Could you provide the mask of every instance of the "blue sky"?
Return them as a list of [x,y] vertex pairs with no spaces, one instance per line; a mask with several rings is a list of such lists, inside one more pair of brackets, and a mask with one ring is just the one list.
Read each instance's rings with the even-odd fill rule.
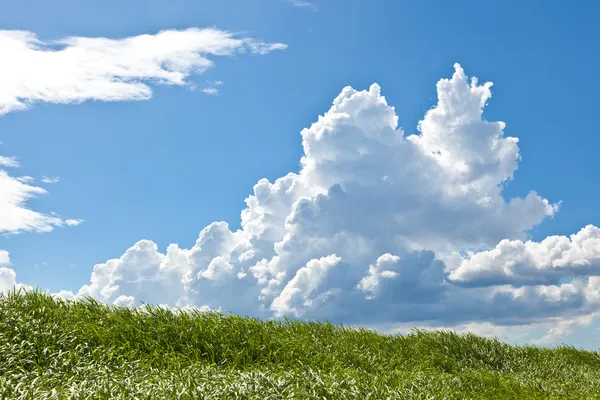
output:
[[[409,245],[386,244],[356,258],[354,267],[368,270],[385,252],[409,261],[417,248],[432,251],[451,269],[452,251],[493,249],[501,239],[541,241],[549,235],[573,235],[587,225],[600,226],[598,206],[600,167],[594,158],[600,145],[594,99],[600,89],[598,4],[584,0],[574,7],[563,1],[493,2],[377,1],[319,1],[309,4],[273,0],[171,1],[109,1],[97,2],[63,1],[55,5],[40,1],[2,2],[0,29],[29,31],[47,44],[46,51],[60,50],[60,46],[47,43],[68,37],[123,39],[168,30],[215,28],[267,43],[285,43],[286,49],[272,49],[266,54],[207,55],[214,65],[202,73],[186,71],[186,86],[167,85],[140,78],[152,90],[152,98],[143,101],[72,100],[57,105],[47,97],[24,110],[7,112],[0,117],[0,155],[18,158],[19,168],[5,167],[10,176],[32,176],[34,186],[48,190],[22,205],[44,215],[54,211],[64,218],[85,220],[76,226],[57,226],[50,232],[18,230],[0,235],[0,248],[8,252],[17,282],[57,292],[65,290],[75,293],[88,283],[94,266],[120,257],[140,239],[149,239],[165,254],[168,244],[177,243],[181,249],[192,249],[200,231],[215,221],[226,221],[232,233],[241,228],[240,213],[261,177],[271,182],[299,169],[303,152],[301,132],[326,113],[346,85],[362,92],[377,82],[388,104],[394,107],[405,136],[418,133],[417,124],[437,102],[436,82],[453,77],[458,62],[467,76],[495,83],[483,119],[505,122],[504,136],[518,137],[519,165],[500,196],[508,202],[534,190],[551,204],[563,201],[554,216],[540,217],[539,201],[502,218],[515,224],[475,228],[461,221],[467,216],[456,202],[432,205],[425,210],[443,210],[419,219],[411,214],[403,219],[424,228],[399,235]],[[306,318],[334,316],[347,323],[401,327],[418,324],[491,330],[512,340],[533,340],[561,321],[568,327],[558,340],[594,348],[595,344],[584,336],[598,327],[586,322],[596,311],[588,277],[597,275],[600,247],[591,243],[591,253],[577,256],[591,264],[590,270],[560,272],[560,282],[568,284],[575,277],[589,286],[582,298],[564,298],[565,308],[551,306],[526,316],[520,313],[492,319],[499,302],[491,302],[486,310],[458,310],[455,320],[397,316],[387,311],[377,320],[362,321],[359,316],[335,310],[335,301],[295,314]],[[356,221],[348,226],[331,222],[328,240],[347,229],[371,240],[381,233],[370,225],[386,224],[392,216],[370,211],[380,208],[368,196],[371,163],[342,159],[338,164],[344,173],[330,166],[301,179],[314,179],[315,185],[302,196],[323,196],[331,203],[336,197],[323,182],[338,183],[364,215],[356,219],[351,207],[331,206],[312,226],[341,219]],[[300,302],[293,294],[314,289],[313,305],[344,290],[344,286],[325,288],[335,274],[327,272],[302,282],[311,272],[344,269],[347,255],[338,262],[329,257],[348,245],[332,240],[323,251],[306,251],[289,262],[304,274],[289,270],[279,289],[265,295],[273,311],[297,312]],[[27,58],[17,59],[6,53],[0,64],[6,82],[16,82],[14,93],[53,77],[49,67],[26,68]],[[428,205],[413,186],[372,192],[400,205],[412,200]],[[180,302],[178,296],[144,297],[149,289],[140,284],[129,293],[125,284],[110,283],[119,294],[137,301]],[[456,223],[465,239],[434,238],[433,232]],[[382,294],[379,303],[396,301],[407,307],[411,302],[398,294],[408,287],[391,285],[389,298]],[[368,145],[341,139],[321,151],[332,155],[336,146]],[[463,294],[453,299],[428,299],[446,306],[473,298]],[[212,259],[204,258],[190,267],[194,275],[208,267]],[[185,299],[198,306],[207,304],[204,297],[192,301],[187,286]],[[514,290],[539,288],[510,281]],[[41,176],[61,178],[56,184],[42,183]],[[298,210],[289,204],[282,219]],[[205,88],[216,88],[218,96],[201,92]],[[210,297],[210,307],[220,307],[217,297]],[[140,49],[131,56],[134,61],[148,49]],[[465,272],[470,284],[481,278]],[[27,71],[14,78],[5,71]],[[497,276],[485,276],[480,281],[492,282]],[[234,303],[223,302],[225,308],[236,310]],[[270,241],[271,252],[281,237]],[[309,228],[296,228],[298,237]],[[478,297],[478,289],[464,289]],[[527,332],[517,338],[512,332]],[[114,302],[117,295],[103,299]]]

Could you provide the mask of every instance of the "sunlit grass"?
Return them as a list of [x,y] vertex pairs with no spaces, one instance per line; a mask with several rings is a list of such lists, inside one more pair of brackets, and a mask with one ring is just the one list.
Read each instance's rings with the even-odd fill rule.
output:
[[5,399],[305,399],[529,399],[564,398],[581,399],[600,398],[600,354],[567,347],[549,349],[530,346],[514,347],[496,340],[444,332],[414,332],[408,335],[386,336],[367,330],[357,330],[325,323],[289,321],[283,323],[245,318],[211,312],[174,312],[166,309],[147,307],[143,310],[109,307],[89,299],[85,301],[66,301],[40,293],[12,293],[0,296],[0,398]]

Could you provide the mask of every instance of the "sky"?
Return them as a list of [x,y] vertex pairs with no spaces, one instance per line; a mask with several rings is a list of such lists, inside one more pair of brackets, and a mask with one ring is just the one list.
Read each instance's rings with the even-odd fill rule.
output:
[[108,304],[135,306],[143,302],[174,307],[191,306],[265,318],[318,319],[401,334],[413,327],[472,332],[520,344],[569,345],[596,350],[600,321],[600,185],[600,165],[595,158],[600,145],[595,97],[600,90],[599,4],[581,0],[576,8],[565,1],[492,2],[279,0],[46,2],[42,0],[0,1],[0,292],[17,287],[39,288],[67,299],[91,296]]

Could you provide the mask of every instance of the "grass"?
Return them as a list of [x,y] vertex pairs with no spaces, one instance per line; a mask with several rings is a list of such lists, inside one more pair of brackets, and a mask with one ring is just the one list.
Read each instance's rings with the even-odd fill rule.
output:
[[64,301],[39,292],[13,292],[0,296],[0,399],[347,399],[587,399],[600,398],[600,353],[578,350],[571,347],[541,348],[530,346],[511,346],[494,339],[484,339],[470,334],[460,335],[445,331],[431,332],[415,331],[408,335],[385,336],[368,330],[357,330],[325,323],[289,321],[283,322],[265,321],[211,312],[173,312],[165,309],[148,307],[138,310],[106,306],[90,299],[83,301]]

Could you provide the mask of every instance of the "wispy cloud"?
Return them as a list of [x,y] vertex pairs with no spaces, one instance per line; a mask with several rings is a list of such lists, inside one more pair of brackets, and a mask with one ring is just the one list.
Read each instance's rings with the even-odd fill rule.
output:
[[[33,32],[0,30],[0,116],[15,111],[28,109],[37,103],[79,103],[90,100],[113,101],[147,100],[153,96],[149,83],[176,86],[193,86],[186,80],[190,75],[202,73],[215,65],[209,57],[225,56],[243,53],[262,55],[288,47],[283,43],[269,43],[222,30],[190,28],[185,30],[168,30],[157,33],[116,39],[97,37],[70,37],[49,41],[40,40]],[[32,185],[34,179],[30,176],[12,176],[3,168],[16,168],[20,165],[15,157],[0,156],[0,234],[16,234],[24,232],[49,232],[56,227],[80,225],[85,220],[72,218],[66,219],[53,212],[45,213],[34,211],[27,206],[28,200],[46,193],[45,189]],[[0,292],[18,286],[15,271],[8,268],[0,267]],[[217,94],[222,81],[212,81],[203,91],[208,94]],[[0,265],[8,265],[10,261],[8,251],[0,250]],[[41,182],[49,184],[59,182],[59,177],[42,176]]]
[[316,5],[313,3],[308,1],[302,0],[285,0],[290,4],[291,4],[296,7],[303,8],[310,8],[308,9],[316,10]]
[[214,29],[191,28],[184,30],[169,30],[150,35],[143,35],[117,39],[97,37],[69,37],[53,41],[41,41],[33,32],[0,30],[0,115],[27,108],[36,103],[80,103],[88,100],[119,101],[148,100],[153,95],[148,83],[182,86],[188,85],[187,77],[192,74],[200,74],[213,66],[214,62],[208,57],[225,56],[248,52],[260,55],[287,48],[283,43],[268,43],[252,38],[243,37],[231,32]]
[[[9,234],[16,234],[24,232],[47,232],[52,231],[55,227],[66,226],[74,226],[80,224],[83,220],[73,219],[65,219],[59,215],[53,212],[45,213],[38,212],[29,208],[26,203],[31,199],[43,194],[47,193],[45,189],[31,184],[35,180],[29,176],[13,176],[3,169],[0,169],[0,233]],[[10,167],[18,167],[18,163],[12,163]]]
[[48,184],[54,184],[59,182],[60,181],[60,177],[52,177],[44,176],[41,178],[41,182]]
[[210,95],[219,95],[219,89],[217,88],[211,87],[213,88],[206,88],[200,89],[201,92]]
[[13,178],[20,182],[25,183],[30,183],[34,181],[35,180],[33,177],[29,176],[23,176],[19,177]]
[[219,95],[220,93],[219,87],[223,84],[223,81],[207,81],[204,83],[208,86],[199,90],[205,94],[212,95]]
[[19,162],[17,161],[16,157],[8,157],[0,156],[0,167],[17,167],[19,166]]
[[82,219],[68,219],[64,221],[65,225],[70,226],[77,226],[84,222],[86,220]]
[[[14,111],[27,109],[37,103],[80,103],[88,100],[117,101],[147,100],[152,97],[151,83],[176,86],[186,86],[190,84],[186,79],[193,74],[200,74],[213,66],[214,62],[208,58],[244,53],[263,55],[273,51],[286,49],[287,45],[280,43],[270,43],[217,29],[190,28],[183,30],[167,30],[156,33],[116,39],[97,37],[70,37],[49,41],[40,40],[33,32],[12,30],[0,30],[0,116]],[[55,213],[43,213],[32,210],[26,205],[30,199],[45,194],[46,190],[31,183],[35,180],[29,176],[13,176],[4,169],[20,167],[17,158],[0,156],[0,233],[47,232],[59,226],[75,226],[82,223],[83,219],[66,219]],[[43,176],[40,182],[48,184],[57,183],[60,178]],[[216,81],[206,88],[205,93],[212,94],[222,82]]]

